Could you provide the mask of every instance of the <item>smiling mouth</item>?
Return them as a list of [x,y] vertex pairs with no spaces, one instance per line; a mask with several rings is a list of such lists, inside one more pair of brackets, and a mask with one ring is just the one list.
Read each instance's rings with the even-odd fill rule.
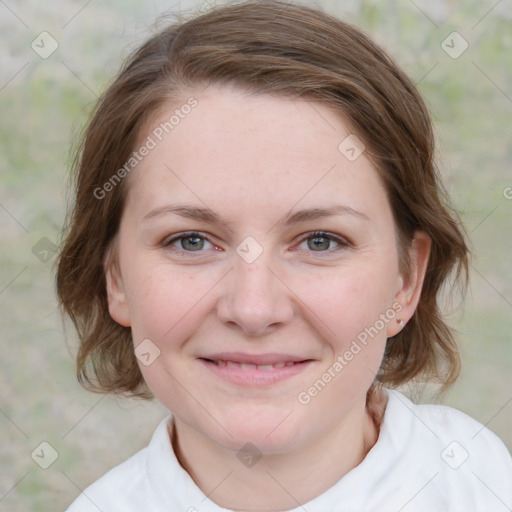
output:
[[304,361],[297,362],[291,361],[283,362],[279,362],[271,364],[264,364],[244,363],[235,361],[227,360],[215,360],[203,358],[203,360],[216,366],[221,367],[229,367],[238,368],[242,370],[258,370],[271,371],[275,369],[292,366],[303,363]]
[[292,356],[288,357],[269,355],[261,356],[239,355],[220,354],[216,357],[201,357],[197,359],[218,378],[224,381],[241,386],[258,387],[272,385],[300,374],[308,368],[314,361],[313,359],[302,359]]

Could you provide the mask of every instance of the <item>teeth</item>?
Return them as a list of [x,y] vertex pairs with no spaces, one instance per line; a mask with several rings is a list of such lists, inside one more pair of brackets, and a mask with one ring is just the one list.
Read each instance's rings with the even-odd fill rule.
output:
[[292,366],[295,364],[293,361],[285,362],[280,362],[272,364],[266,364],[258,365],[250,363],[240,363],[233,361],[216,360],[212,362],[219,367],[233,367],[240,368],[243,370],[260,370],[269,371],[274,369]]

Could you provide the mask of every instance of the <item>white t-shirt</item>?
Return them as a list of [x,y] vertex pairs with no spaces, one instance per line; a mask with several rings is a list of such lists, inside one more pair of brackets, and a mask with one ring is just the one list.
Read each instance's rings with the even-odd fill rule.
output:
[[[512,457],[500,439],[476,420],[455,409],[438,405],[416,405],[399,392],[386,390],[388,400],[377,441],[363,461],[322,494],[290,512],[366,512],[370,511],[391,512],[496,512],[512,510]],[[180,465],[174,453],[166,427],[173,417],[167,417],[157,428],[149,445],[126,461],[111,470],[81,493],[66,512],[207,512],[224,512],[228,511],[209,500]]]

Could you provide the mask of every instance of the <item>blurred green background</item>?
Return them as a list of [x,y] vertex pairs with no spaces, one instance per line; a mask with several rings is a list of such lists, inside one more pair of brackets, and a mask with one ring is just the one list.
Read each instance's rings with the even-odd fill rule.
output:
[[[107,2],[60,0],[50,2],[4,0],[0,2],[0,230],[2,236],[0,282],[1,357],[0,388],[0,510],[31,512],[64,510],[82,488],[147,444],[156,424],[167,412],[158,404],[91,394],[80,389],[74,376],[75,335],[68,323],[65,330],[57,311],[54,289],[54,263],[67,203],[70,144],[76,140],[96,100],[128,53],[151,33],[155,19],[165,12],[186,14],[206,9],[214,2],[114,1]],[[439,155],[446,186],[471,235],[474,254],[471,290],[464,308],[447,306],[448,317],[459,332],[464,369],[458,383],[441,402],[461,409],[489,427],[512,449],[512,381],[511,372],[512,278],[509,261],[512,250],[512,154],[511,131],[512,93],[512,1],[459,1],[438,0],[352,1],[317,1],[324,9],[363,28],[388,50],[415,81],[431,109],[439,141]],[[44,440],[58,452],[58,459],[46,470],[34,463]],[[41,58],[31,46],[33,40],[43,53],[40,33],[47,31],[59,46],[48,58]],[[44,51],[51,49],[51,39],[45,39]],[[422,393],[420,400],[430,401],[430,393]]]

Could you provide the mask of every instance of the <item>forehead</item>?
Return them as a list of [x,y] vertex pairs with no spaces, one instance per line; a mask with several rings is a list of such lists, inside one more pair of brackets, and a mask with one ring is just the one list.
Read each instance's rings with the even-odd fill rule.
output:
[[[341,202],[354,210],[386,203],[385,193],[377,173],[363,152],[358,158],[353,159],[354,152],[346,154],[346,145],[353,145],[353,135],[349,125],[340,113],[336,113],[321,103],[278,96],[248,94],[238,89],[216,86],[200,91],[191,91],[190,95],[158,112],[147,126],[140,140],[151,141],[152,148],[137,166],[130,177],[128,204],[141,210],[147,210],[176,199],[183,199],[201,206],[218,207],[228,216],[253,215],[256,210],[280,216],[299,202],[302,207],[314,207],[329,202]],[[361,147],[355,147],[356,156]]]

